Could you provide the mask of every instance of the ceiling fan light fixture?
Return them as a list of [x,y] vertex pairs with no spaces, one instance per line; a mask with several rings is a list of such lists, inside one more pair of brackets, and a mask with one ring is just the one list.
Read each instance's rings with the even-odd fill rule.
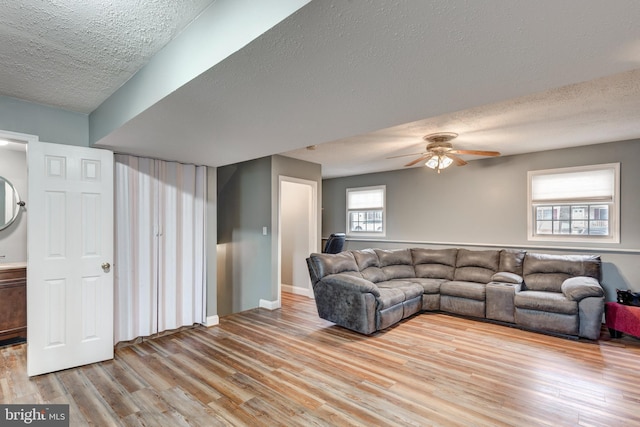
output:
[[440,161],[439,168],[442,169],[449,167],[453,162],[453,161],[450,157],[446,156],[440,156]]
[[439,157],[438,155],[434,155],[427,160],[425,164],[428,167],[432,169],[436,169],[438,167],[439,161]]
[[441,154],[439,155],[434,155],[428,159],[425,165],[430,168],[435,170],[439,173],[441,169],[444,169],[450,166],[454,162],[451,158],[445,155]]

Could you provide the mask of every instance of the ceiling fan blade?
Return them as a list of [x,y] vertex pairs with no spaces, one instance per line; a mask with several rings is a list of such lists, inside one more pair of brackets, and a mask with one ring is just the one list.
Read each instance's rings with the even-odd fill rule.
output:
[[455,155],[452,155],[450,151],[449,153],[448,151],[447,156],[452,159],[454,163],[458,166],[463,166],[467,164],[467,162],[461,158]]
[[490,156],[499,156],[501,152],[493,151],[471,150],[451,150],[447,152],[449,153],[447,154],[467,154],[471,155]]
[[404,165],[406,167],[412,166],[420,162],[425,160],[431,156],[433,154],[429,153],[426,153],[420,157]]
[[388,157],[385,159],[391,159],[403,157],[419,155],[423,155],[426,153],[424,152],[419,152],[421,153],[416,153],[400,155]]

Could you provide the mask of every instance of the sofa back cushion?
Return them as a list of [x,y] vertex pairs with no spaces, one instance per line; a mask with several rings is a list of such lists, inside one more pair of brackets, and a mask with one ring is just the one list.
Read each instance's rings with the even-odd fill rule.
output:
[[375,251],[378,256],[380,269],[381,268],[385,275],[385,279],[388,280],[403,278],[410,278],[415,277],[415,273],[412,261],[411,249],[399,249],[389,250],[375,249]]
[[510,249],[508,250],[502,250],[500,255],[499,272],[506,272],[516,274],[522,277],[523,273],[523,268],[524,258],[527,251],[521,250],[514,250]]
[[599,281],[601,278],[601,260],[599,255],[561,255],[545,254],[527,253],[524,260],[523,269],[523,274],[525,286],[527,290],[542,291],[561,292],[561,285],[567,279],[572,277],[583,276],[591,277]]
[[459,249],[457,254],[456,267],[454,275],[454,280],[459,281],[465,281],[481,283],[489,283],[493,275],[498,271],[500,259],[500,250],[473,251],[465,249]]
[[377,283],[386,280],[386,277],[382,269],[380,268],[378,256],[374,249],[365,249],[363,250],[357,250],[351,251],[354,257],[363,278],[372,282]]
[[432,278],[453,280],[456,263],[458,248],[444,249],[437,249],[415,248],[411,250],[416,277],[421,278]]
[[307,262],[313,285],[324,277],[331,274],[346,273],[361,277],[358,266],[352,253],[350,252],[343,252],[336,254],[317,253],[311,254]]

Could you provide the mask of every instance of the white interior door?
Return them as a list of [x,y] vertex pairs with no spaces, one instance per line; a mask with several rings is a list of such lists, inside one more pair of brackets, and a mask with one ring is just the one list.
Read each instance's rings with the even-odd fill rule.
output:
[[113,276],[109,264],[113,258],[113,155],[110,151],[38,142],[32,142],[27,146],[28,182],[28,198],[27,335],[27,370],[29,376],[60,370],[113,358]]

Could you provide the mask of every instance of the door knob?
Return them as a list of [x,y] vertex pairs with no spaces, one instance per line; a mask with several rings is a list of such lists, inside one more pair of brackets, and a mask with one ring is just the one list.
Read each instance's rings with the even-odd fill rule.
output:
[[101,266],[104,272],[108,272],[109,271],[111,266],[110,263],[106,262],[101,265]]

